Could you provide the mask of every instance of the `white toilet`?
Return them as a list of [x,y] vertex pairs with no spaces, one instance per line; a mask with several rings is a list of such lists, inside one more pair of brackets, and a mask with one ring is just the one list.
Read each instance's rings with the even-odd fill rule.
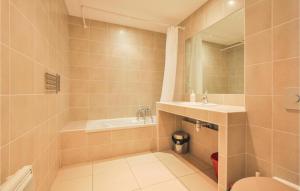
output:
[[297,189],[295,189],[284,184],[274,179],[267,177],[248,177],[250,178],[245,178],[238,181],[234,184],[231,190],[232,191],[297,191]]

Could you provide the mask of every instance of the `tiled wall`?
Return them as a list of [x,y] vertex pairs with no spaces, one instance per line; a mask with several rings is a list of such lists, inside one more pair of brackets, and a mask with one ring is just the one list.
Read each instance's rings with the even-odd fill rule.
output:
[[155,149],[153,140],[154,138],[154,126],[147,127],[131,128],[120,130],[113,130],[109,131],[86,133],[88,132],[83,131],[63,132],[61,135],[61,139],[62,165],[68,165],[81,162],[86,162],[104,159],[106,158],[135,153],[142,152],[148,152]]
[[[201,97],[206,91],[211,94],[244,94],[244,50],[243,46],[231,47],[233,48],[221,51],[227,46],[206,41],[202,41],[202,51],[201,55],[203,75],[203,93],[199,91],[188,85],[188,83],[194,83],[196,77],[191,77],[189,73],[192,62],[192,58],[191,48],[187,48],[185,52],[187,59],[186,57],[185,69],[187,70],[185,74],[185,79],[186,83],[185,90],[186,94],[192,91],[200,93],[196,97]],[[190,82],[188,81],[193,80]]]
[[245,44],[246,104],[248,115],[247,142],[247,175],[250,176],[254,175],[255,171],[259,171],[266,176],[277,176],[300,185],[300,175],[299,128],[299,111],[291,110],[286,110],[284,102],[285,87],[299,87],[299,9],[300,0],[256,0],[254,1],[246,1],[246,39]]
[[203,90],[208,92],[217,94],[226,93],[227,91],[227,69],[226,60],[222,53],[224,53],[219,50],[225,47],[224,46],[220,44],[213,43],[205,41],[203,41],[202,45],[203,57],[202,55],[203,65]]
[[155,112],[155,102],[160,100],[160,96],[163,76],[165,48],[165,35],[163,34],[130,28],[112,24],[95,21],[87,21],[88,28],[84,29],[82,26],[82,18],[70,17],[69,20],[70,42],[70,53],[69,53],[71,68],[71,95],[70,99],[71,115],[71,120],[80,120],[109,118],[130,117],[135,116],[138,105],[147,105],[151,106],[153,112]]
[[[68,59],[67,55],[68,45],[68,33],[66,11],[65,5],[63,0],[53,0],[49,1],[39,0],[32,1],[16,0],[0,0],[0,6],[1,34],[0,38],[1,56],[1,133],[1,143],[0,147],[1,155],[1,182],[3,182],[7,176],[12,174],[18,169],[24,165],[32,164],[34,169],[34,182],[36,190],[48,190],[59,166],[59,140],[58,132],[68,118]],[[44,72],[60,73],[62,82],[61,92],[58,94],[50,93],[46,93],[44,87]]]
[[244,48],[242,45],[233,48],[227,49],[229,50],[224,51],[228,72],[227,90],[229,93],[236,94],[243,94],[244,92]]
[[[299,87],[299,2],[298,0],[289,0],[285,1],[279,0],[245,0],[246,31],[245,48],[245,92],[246,107],[248,115],[248,123],[246,143],[247,148],[246,163],[246,172],[248,176],[254,175],[255,171],[259,171],[266,176],[278,176],[298,184],[300,183],[299,164],[299,111],[291,110],[286,110],[284,104],[284,95],[286,87]],[[243,1],[238,1],[236,8],[230,8],[225,5],[226,1],[218,0],[211,0],[189,17],[182,23],[187,29],[181,32],[179,38],[179,55],[177,87],[177,99],[184,99],[182,94],[184,87],[182,81],[183,77],[184,49],[184,41],[204,28],[222,18],[229,13],[243,6]],[[209,95],[210,100],[222,102],[222,98],[217,95]],[[234,105],[234,98],[230,98]]]
[[[175,93],[175,100],[188,100],[190,95],[185,95],[184,91],[185,87],[184,78],[185,70],[184,66],[185,56],[185,40],[189,38],[198,33],[204,29],[219,21],[230,14],[243,7],[244,7],[244,0],[236,0],[234,5],[229,5],[226,0],[210,0],[182,22],[180,25],[185,27],[185,30],[181,30],[179,34],[178,62],[177,69],[177,73]],[[208,96],[209,100],[213,101],[218,100],[218,103],[234,105],[244,105],[244,94],[238,94],[237,95],[231,94],[214,94]],[[201,95],[197,95],[197,99],[201,99]]]

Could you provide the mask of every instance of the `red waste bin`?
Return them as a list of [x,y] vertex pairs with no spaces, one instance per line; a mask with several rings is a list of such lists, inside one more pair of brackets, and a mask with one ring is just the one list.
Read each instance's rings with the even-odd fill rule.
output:
[[216,152],[211,155],[211,159],[215,173],[217,178],[218,178],[218,152]]

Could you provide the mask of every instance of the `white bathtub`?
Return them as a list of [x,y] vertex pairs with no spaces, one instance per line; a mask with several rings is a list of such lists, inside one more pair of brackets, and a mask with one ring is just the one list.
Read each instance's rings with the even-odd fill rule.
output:
[[114,130],[125,129],[143,127],[153,126],[156,125],[156,119],[157,118],[153,117],[153,121],[149,118],[148,117],[145,124],[143,119],[142,117],[139,121],[134,117],[131,118],[121,118],[107,119],[97,120],[79,121],[71,122],[65,126],[62,130],[62,132],[75,131],[84,130],[87,132],[109,131]]

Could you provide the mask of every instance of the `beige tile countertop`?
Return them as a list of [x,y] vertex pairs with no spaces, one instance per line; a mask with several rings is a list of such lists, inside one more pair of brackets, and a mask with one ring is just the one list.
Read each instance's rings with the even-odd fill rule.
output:
[[200,102],[157,102],[158,107],[162,110],[164,110],[163,108],[170,106],[171,107],[174,109],[174,107],[178,107],[178,109],[185,109],[183,108],[192,109],[196,109],[210,111],[224,113],[235,113],[246,112],[245,107],[241,106],[222,105],[218,104],[210,103],[205,104]]

